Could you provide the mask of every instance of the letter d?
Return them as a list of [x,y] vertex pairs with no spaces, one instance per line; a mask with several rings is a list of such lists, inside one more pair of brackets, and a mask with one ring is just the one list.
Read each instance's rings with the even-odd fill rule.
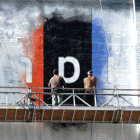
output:
[[[59,67],[59,75],[63,77],[66,83],[72,83],[76,81],[77,80],[78,80],[80,73],[80,65],[77,59],[73,57],[64,57],[66,58],[62,57],[59,57],[58,63]],[[64,64],[67,62],[69,62],[73,64],[74,68],[74,73],[72,77],[68,78],[64,77]]]

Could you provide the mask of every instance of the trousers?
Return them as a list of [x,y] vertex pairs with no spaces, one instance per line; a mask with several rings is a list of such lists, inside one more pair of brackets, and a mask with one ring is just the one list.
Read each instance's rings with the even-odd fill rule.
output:
[[[52,94],[52,105],[55,106],[59,105],[63,100],[63,96],[58,94],[62,92],[58,90],[54,90]],[[54,94],[53,95],[53,93],[54,93]]]

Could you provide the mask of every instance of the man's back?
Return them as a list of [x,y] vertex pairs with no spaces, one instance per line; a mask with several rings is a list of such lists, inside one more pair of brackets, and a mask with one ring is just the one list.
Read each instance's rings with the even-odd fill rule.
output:
[[[88,76],[89,77],[84,78],[83,82],[84,84],[85,92],[88,93],[96,93],[96,90],[93,88],[96,88],[97,80],[97,78],[95,77],[93,77],[93,73],[92,70],[90,70],[87,72]],[[94,106],[95,101],[95,97],[94,94],[89,96],[84,95],[86,96],[84,98],[86,102],[92,106]]]
[[84,88],[91,88],[96,87],[97,79],[97,78],[92,76],[92,77],[89,78],[89,77],[84,78],[84,82],[83,80],[84,84]]
[[49,87],[53,88],[51,89],[52,97],[52,105],[57,105],[61,103],[63,99],[64,98],[60,95],[57,94],[62,93],[63,90],[62,89],[58,89],[65,85],[65,81],[64,81],[63,77],[59,76],[58,74],[58,70],[56,69],[53,70],[53,75],[54,75],[50,80],[48,84],[48,88]]
[[64,86],[65,83],[63,77],[62,77],[58,75],[54,75],[50,80],[48,86],[52,88],[58,88]]

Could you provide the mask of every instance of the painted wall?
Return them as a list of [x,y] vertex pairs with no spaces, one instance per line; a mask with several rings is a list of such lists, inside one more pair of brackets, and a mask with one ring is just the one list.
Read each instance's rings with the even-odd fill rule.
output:
[[[139,35],[139,27],[138,23],[139,11],[139,2],[136,0],[136,14],[135,11],[135,5],[132,0],[117,0],[119,1],[109,0],[102,1],[96,0],[83,0],[79,2],[79,0],[68,1],[44,0],[7,0],[5,1],[0,1],[0,46],[1,50],[0,69],[0,75],[1,77],[0,86],[19,86],[46,87],[50,78],[52,77],[52,72],[53,68],[58,68],[60,73],[64,78],[67,84],[67,87],[83,87],[83,78],[87,76],[86,74],[89,69],[93,70],[94,74],[98,79],[97,88],[139,88]],[[130,100],[136,105],[138,104],[138,98],[127,98]],[[1,102],[5,102],[5,96],[1,95]],[[106,98],[98,97],[102,102],[110,97]],[[12,95],[9,96],[9,101],[13,102]],[[1,89],[1,91],[7,91],[10,89]],[[16,89],[16,91],[21,91],[21,89]],[[112,104],[117,103],[114,100]],[[33,90],[36,91],[43,91],[41,90]],[[124,104],[123,100],[121,104]],[[18,99],[18,97],[14,100]]]
[[[140,38],[139,40],[140,30],[139,22],[140,12],[139,13],[140,2],[136,0],[136,14],[135,16],[133,1],[131,0],[104,0],[100,5],[99,0],[72,0],[70,1],[62,0],[2,0],[0,2],[0,82],[0,86],[31,86],[42,87],[47,86],[49,79],[52,75],[52,70],[54,67],[58,67],[60,74],[64,75],[68,87],[83,87],[82,79],[86,76],[86,72],[90,69],[94,70],[94,74],[98,79],[98,88],[112,88],[115,86],[118,88],[140,88],[140,76],[139,72],[140,60]],[[0,139],[9,139],[32,140],[50,139],[54,140],[61,136],[61,139],[82,140],[118,140],[122,139],[133,140],[131,139],[140,140],[140,126],[135,124],[130,125],[124,124],[58,124],[36,123],[4,123],[0,123]],[[18,96],[9,95],[9,102],[13,102],[20,98]],[[6,103],[5,96],[1,92],[0,96],[0,103]],[[129,99],[137,105],[139,100],[136,98]],[[76,72],[75,81],[70,79]],[[0,90],[2,92],[11,90],[12,89],[1,89]],[[100,98],[102,103],[106,99],[101,97]],[[21,91],[21,89],[13,89],[12,91]],[[34,90],[38,92],[43,90]]]

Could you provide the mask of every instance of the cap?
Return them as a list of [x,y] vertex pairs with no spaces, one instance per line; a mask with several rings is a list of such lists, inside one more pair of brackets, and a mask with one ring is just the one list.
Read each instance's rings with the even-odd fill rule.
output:
[[93,72],[94,71],[90,70],[86,73],[88,74],[92,74]]

